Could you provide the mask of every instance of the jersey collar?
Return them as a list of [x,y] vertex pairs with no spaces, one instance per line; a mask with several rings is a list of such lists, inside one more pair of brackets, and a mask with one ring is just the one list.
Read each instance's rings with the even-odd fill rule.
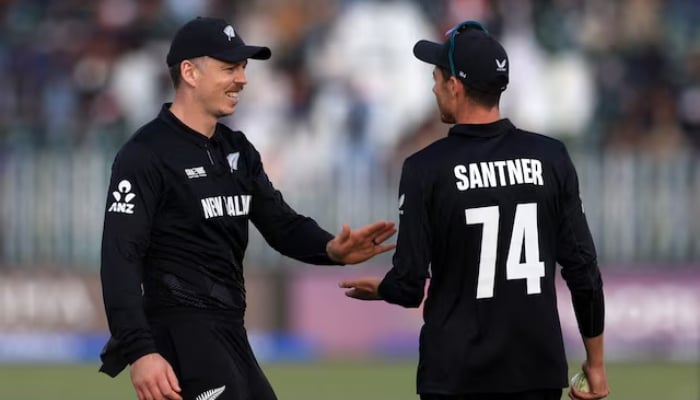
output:
[[172,103],[164,103],[158,117],[163,120],[175,129],[175,131],[187,140],[202,147],[207,147],[208,144],[214,142],[218,144],[220,139],[219,124],[217,123],[215,131],[211,138],[209,138],[194,130],[178,119],[170,110]]
[[448,136],[458,135],[463,136],[488,137],[492,137],[501,135],[515,128],[509,119],[504,118],[495,122],[486,124],[458,124],[453,126],[449,131]]

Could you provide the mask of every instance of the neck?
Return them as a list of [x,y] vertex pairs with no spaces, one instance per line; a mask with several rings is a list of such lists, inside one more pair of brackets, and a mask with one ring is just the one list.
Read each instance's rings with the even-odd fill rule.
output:
[[192,101],[185,93],[177,92],[170,108],[170,110],[179,120],[190,128],[206,137],[211,138],[215,132],[215,128],[217,123],[217,119],[203,110],[197,103]]
[[461,124],[487,124],[495,122],[501,119],[499,108],[497,106],[492,108],[484,108],[471,105],[466,107],[460,107],[458,114],[456,116],[456,123]]

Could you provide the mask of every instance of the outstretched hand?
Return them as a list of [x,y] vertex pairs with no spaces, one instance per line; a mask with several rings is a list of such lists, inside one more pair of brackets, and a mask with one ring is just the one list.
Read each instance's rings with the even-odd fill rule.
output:
[[382,244],[389,238],[397,232],[394,222],[384,221],[379,221],[353,230],[345,223],[340,233],[327,243],[326,248],[327,254],[333,260],[345,264],[355,264],[363,262],[377,255],[396,248],[396,244]]
[[349,297],[361,300],[380,300],[383,298],[379,295],[378,288],[381,282],[381,278],[369,277],[357,279],[340,281],[339,287],[351,289],[345,292],[345,295]]

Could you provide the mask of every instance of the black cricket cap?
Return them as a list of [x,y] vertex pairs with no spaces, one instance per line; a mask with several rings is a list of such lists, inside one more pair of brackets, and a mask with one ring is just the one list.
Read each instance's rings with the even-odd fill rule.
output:
[[184,25],[177,31],[172,41],[166,60],[169,67],[177,64],[184,60],[205,56],[228,62],[238,62],[249,58],[262,60],[271,58],[271,50],[267,47],[246,45],[240,36],[229,23],[222,19],[203,17],[197,17]]
[[430,64],[442,67],[450,71],[452,75],[463,81],[467,86],[483,92],[492,93],[498,93],[504,91],[509,81],[508,74],[509,67],[507,53],[500,43],[479,23],[475,21],[466,21],[459,24],[446,33],[447,39],[444,43],[437,43],[425,40],[418,41],[413,48],[414,55],[420,60]]

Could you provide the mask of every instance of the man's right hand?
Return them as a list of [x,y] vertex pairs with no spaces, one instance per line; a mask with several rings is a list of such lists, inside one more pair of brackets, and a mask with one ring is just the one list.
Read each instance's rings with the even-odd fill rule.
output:
[[602,399],[608,396],[610,392],[609,386],[608,386],[606,373],[604,365],[592,365],[586,361],[582,366],[582,368],[589,382],[590,392],[582,392],[572,387],[569,393],[569,398],[576,400],[597,400]]
[[171,366],[160,354],[155,353],[151,353],[141,357],[131,364],[131,380],[139,400],[183,400],[179,393],[181,390],[179,386],[177,378]]

